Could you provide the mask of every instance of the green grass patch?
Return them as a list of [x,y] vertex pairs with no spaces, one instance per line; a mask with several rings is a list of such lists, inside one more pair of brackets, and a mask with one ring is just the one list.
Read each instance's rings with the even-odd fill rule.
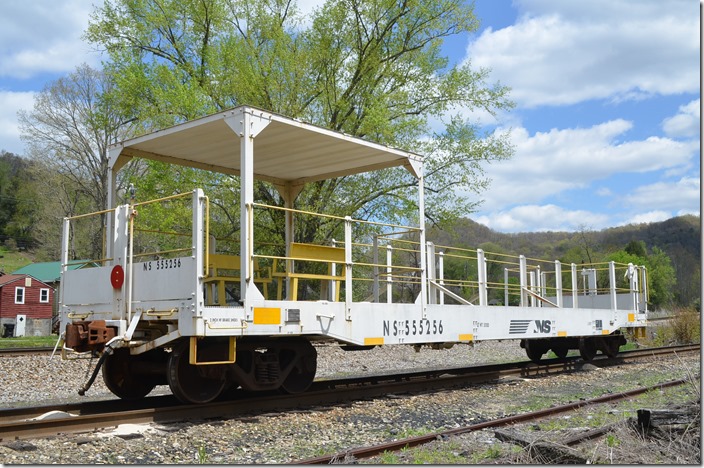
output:
[[30,336],[6,338],[0,338],[0,349],[11,348],[50,347],[54,347],[58,339],[58,335],[50,335],[48,336]]
[[25,252],[13,251],[14,252],[9,251],[3,247],[0,247],[0,271],[4,271],[5,274],[11,274],[18,269],[30,264],[33,263],[33,259]]

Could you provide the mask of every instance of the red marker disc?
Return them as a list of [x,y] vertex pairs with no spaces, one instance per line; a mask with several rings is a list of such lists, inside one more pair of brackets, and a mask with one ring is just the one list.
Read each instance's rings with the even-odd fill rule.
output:
[[120,289],[124,282],[125,276],[124,271],[121,265],[117,265],[113,267],[111,274],[111,283],[114,289]]

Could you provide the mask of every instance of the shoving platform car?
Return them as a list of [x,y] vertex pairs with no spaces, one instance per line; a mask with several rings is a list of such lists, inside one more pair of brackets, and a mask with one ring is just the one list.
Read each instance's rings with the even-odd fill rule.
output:
[[[638,265],[571,265],[436,245],[426,241],[422,156],[369,142],[254,108],[243,106],[122,142],[111,147],[109,155],[109,210],[64,219],[60,305],[64,358],[100,356],[89,382],[78,393],[84,393],[102,368],[103,380],[112,392],[125,400],[144,397],[157,385],[168,384],[173,394],[184,402],[201,403],[215,399],[227,389],[305,391],[314,379],[316,368],[315,340],[335,341],[348,350],[362,350],[381,345],[407,345],[439,349],[480,340],[517,340],[535,362],[550,350],[561,357],[576,348],[586,360],[600,351],[613,356],[625,341],[622,329],[642,329],[646,322],[646,271]],[[294,202],[306,184],[343,176],[374,177],[373,170],[406,170],[417,188],[409,193],[417,207],[416,219],[396,225],[344,216],[296,210]],[[118,205],[117,172],[136,157],[214,172],[231,183],[230,198],[211,199],[200,187],[180,195]],[[91,259],[96,268],[68,269],[87,230],[81,223],[104,226],[104,257]],[[317,217],[339,226],[334,236],[324,242],[305,242],[296,227]],[[284,206],[267,205],[255,199],[255,178],[279,193]],[[230,209],[229,230],[222,229],[222,208]],[[271,234],[272,226],[281,226],[277,244]]]

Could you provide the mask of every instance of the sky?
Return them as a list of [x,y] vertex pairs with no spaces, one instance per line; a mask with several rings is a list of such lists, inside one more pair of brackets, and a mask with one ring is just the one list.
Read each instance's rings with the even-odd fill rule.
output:
[[[655,222],[686,214],[699,214],[701,205],[700,90],[700,3],[693,0],[474,0],[474,7],[481,26],[476,32],[452,38],[443,47],[452,64],[465,64],[491,70],[489,82],[510,86],[515,108],[494,116],[465,109],[455,109],[488,133],[508,131],[515,151],[512,159],[484,166],[491,187],[480,196],[484,203],[469,217],[499,232],[564,231],[597,230],[634,223]],[[103,57],[81,38],[94,7],[103,0],[1,0],[0,5],[0,150],[25,155],[16,118],[18,110],[32,110],[34,96],[52,81],[67,75],[83,62],[99,69]],[[303,0],[298,3],[305,12],[316,6],[315,0]]]

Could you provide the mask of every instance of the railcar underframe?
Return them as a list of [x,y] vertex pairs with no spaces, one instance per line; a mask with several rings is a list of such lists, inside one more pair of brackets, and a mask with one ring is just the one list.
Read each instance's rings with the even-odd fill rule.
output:
[[[258,390],[280,389],[293,393],[306,390],[315,376],[316,354],[311,342],[332,339],[353,350],[385,345],[407,345],[436,348],[485,340],[518,339],[530,358],[537,361],[549,350],[562,357],[575,348],[588,360],[599,350],[612,356],[624,342],[622,329],[641,330],[647,319],[647,278],[643,266],[606,264],[601,267],[542,263],[538,268],[522,256],[504,269],[505,283],[499,286],[487,276],[487,264],[497,259],[479,248],[469,254],[476,278],[450,278],[444,265],[462,251],[426,243],[424,226],[423,163],[421,156],[357,139],[254,108],[244,106],[117,144],[110,150],[110,209],[99,214],[106,218],[106,257],[95,261],[101,266],[68,270],[72,225],[84,217],[65,218],[60,298],[65,359],[77,355],[101,355],[102,375],[111,391],[123,398],[141,398],[157,385],[166,383],[182,402],[209,402],[231,387]],[[295,198],[304,184],[333,177],[357,174],[396,166],[404,166],[417,180],[417,225],[403,226],[341,218],[345,237],[328,246],[299,244],[294,237]],[[116,172],[135,156],[239,176],[240,232],[236,251],[220,252],[209,228],[209,199],[201,189],[160,200],[117,205]],[[159,251],[149,255],[134,252],[135,230],[149,203],[171,202],[173,197],[190,208],[190,245],[179,251]],[[286,220],[285,255],[264,252],[256,245],[253,219],[261,210],[282,210]],[[254,199],[254,178],[273,183],[284,201],[284,207],[265,206]],[[312,284],[316,299],[298,297],[299,285]],[[353,235],[359,225],[373,225],[363,241]],[[491,302],[489,291],[504,287],[504,300]],[[323,265],[322,269],[294,269],[305,262]],[[413,301],[397,292],[402,284],[413,293]],[[397,260],[403,250],[412,251],[405,262]]]

